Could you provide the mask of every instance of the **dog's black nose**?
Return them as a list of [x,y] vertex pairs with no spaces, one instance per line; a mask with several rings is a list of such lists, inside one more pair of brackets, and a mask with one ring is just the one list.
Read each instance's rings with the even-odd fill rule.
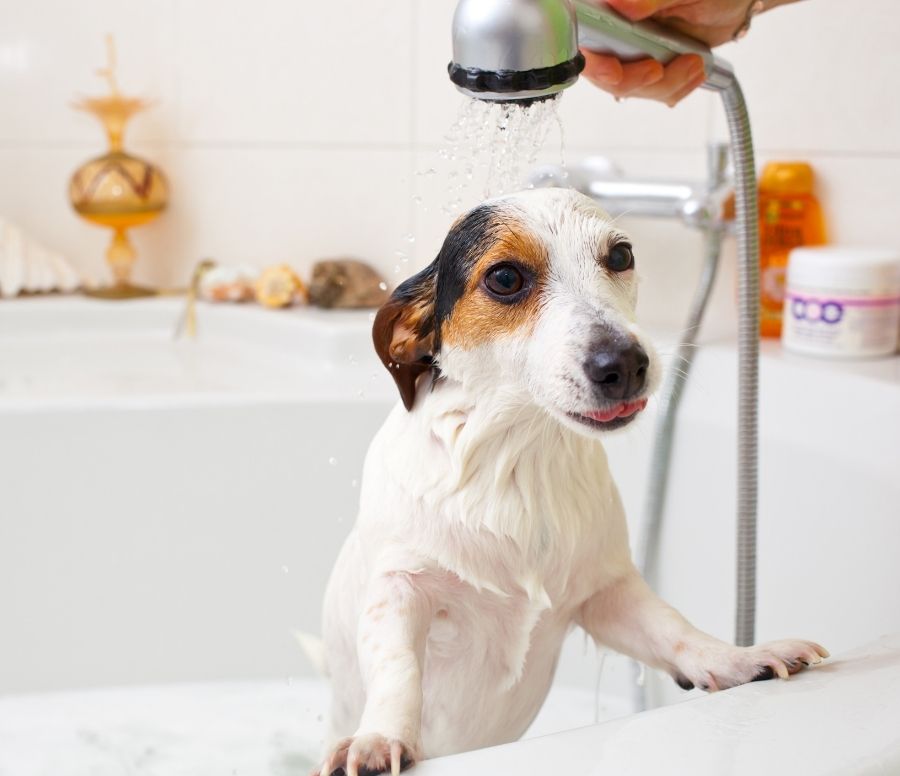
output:
[[585,373],[603,397],[612,400],[626,400],[638,394],[645,386],[649,360],[647,353],[636,341],[624,343],[605,342],[593,350],[584,364]]

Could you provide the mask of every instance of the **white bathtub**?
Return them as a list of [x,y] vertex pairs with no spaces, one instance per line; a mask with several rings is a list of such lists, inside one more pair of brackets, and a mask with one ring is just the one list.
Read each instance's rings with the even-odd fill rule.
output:
[[[148,688],[149,697],[192,698],[201,706],[259,698],[268,742],[290,730],[299,708],[307,716],[306,737],[314,740],[324,702],[291,632],[318,632],[320,600],[330,567],[355,513],[359,473],[367,443],[395,398],[392,383],[370,350],[368,313],[268,312],[253,308],[201,306],[197,341],[171,341],[180,301],[158,300],[112,304],[74,298],[0,302],[0,610],[2,616],[0,721],[36,700],[19,694],[118,685],[269,680],[258,685],[216,685],[185,693]],[[763,354],[758,638],[813,637],[837,652],[900,629],[898,433],[900,413],[900,361],[833,363],[787,357],[773,344]],[[700,350],[679,423],[657,588],[697,624],[730,639],[734,604],[734,453],[735,355],[732,345],[711,343]],[[576,633],[566,644],[551,705],[534,732],[548,732],[622,714],[628,707],[632,682],[626,661],[611,657],[598,680],[597,653]],[[633,431],[609,439],[610,458],[632,519],[640,515],[652,418],[652,412]],[[120,719],[125,707],[149,714],[138,691],[112,690],[119,712],[110,714],[103,694],[74,692],[46,697],[72,711],[66,719]],[[660,702],[687,697],[668,680],[650,676],[652,696]],[[100,757],[125,757],[96,730],[89,749]],[[284,750],[291,763],[310,755],[300,737]],[[70,726],[58,739],[85,746]]]

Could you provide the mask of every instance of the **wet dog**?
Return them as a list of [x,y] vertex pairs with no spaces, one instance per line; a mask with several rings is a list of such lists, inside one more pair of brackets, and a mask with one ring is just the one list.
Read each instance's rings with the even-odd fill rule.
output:
[[740,649],[698,631],[650,590],[631,562],[624,512],[601,445],[604,433],[629,425],[642,410],[659,380],[660,364],[652,345],[634,322],[637,280],[631,240],[591,200],[573,192],[548,188],[486,202],[455,222],[433,264],[399,286],[375,318],[373,337],[378,354],[397,384],[401,400],[374,439],[365,464],[358,521],[342,549],[329,583],[324,610],[325,656],[334,692],[329,743],[320,774],[394,772],[419,759],[514,741],[526,730],[547,695],[565,634],[577,624],[599,642],[667,672],[682,686],[718,690],[762,678],[785,677],[828,655],[822,647],[807,641],[781,641]]

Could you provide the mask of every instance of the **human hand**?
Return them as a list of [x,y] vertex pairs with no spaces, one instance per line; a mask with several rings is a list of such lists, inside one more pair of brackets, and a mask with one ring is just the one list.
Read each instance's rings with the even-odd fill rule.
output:
[[[591,82],[619,98],[634,96],[657,100],[673,106],[705,82],[702,57],[691,54],[678,56],[666,65],[647,59],[626,63],[613,56],[582,50],[586,60],[584,74]],[[650,18],[712,46],[730,41],[747,21],[750,14],[764,10],[763,4],[744,0],[606,0],[607,4],[622,15],[634,21]],[[765,7],[779,4],[785,0],[769,0]]]

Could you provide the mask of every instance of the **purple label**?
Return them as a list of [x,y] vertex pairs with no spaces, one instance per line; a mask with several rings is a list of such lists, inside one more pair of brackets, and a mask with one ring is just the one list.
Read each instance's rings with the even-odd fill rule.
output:
[[820,300],[791,296],[791,314],[795,320],[816,323],[820,322],[830,325],[838,324],[842,319],[844,314],[844,304],[834,300]]

